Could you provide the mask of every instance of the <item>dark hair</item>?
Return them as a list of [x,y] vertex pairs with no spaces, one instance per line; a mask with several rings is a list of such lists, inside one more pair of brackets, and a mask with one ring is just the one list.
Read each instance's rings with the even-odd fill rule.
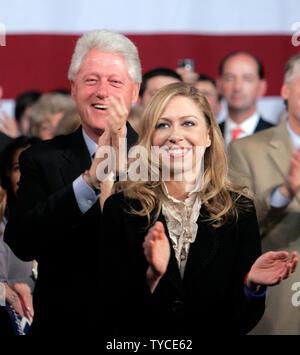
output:
[[[200,73],[198,76],[196,83],[199,82],[209,82],[215,87],[216,91],[217,89],[216,81],[211,77],[205,74]],[[218,101],[221,101],[222,97],[222,96],[218,91],[217,95],[218,97]]]
[[224,67],[227,61],[233,57],[241,54],[246,55],[250,57],[256,62],[257,66],[257,72],[260,79],[263,79],[264,77],[264,68],[262,64],[262,63],[258,57],[251,53],[246,51],[234,51],[225,56],[221,61],[219,68],[219,75],[222,75],[224,70]]
[[1,154],[2,160],[1,158],[0,173],[0,181],[1,185],[7,192],[7,199],[8,207],[14,200],[15,202],[15,197],[12,190],[11,182],[10,178],[13,159],[15,154],[18,149],[23,148],[36,144],[41,141],[39,138],[35,137],[19,136],[11,141],[5,148]]
[[19,122],[22,115],[26,109],[26,108],[31,106],[38,100],[42,93],[39,91],[27,91],[22,93],[16,98],[15,115],[15,120]]
[[155,68],[145,73],[142,78],[142,81],[139,93],[139,96],[142,97],[146,89],[148,80],[154,77],[161,76],[170,77],[180,80],[178,81],[182,81],[182,79],[180,75],[175,71],[171,69],[167,68],[159,67],[160,68]]
[[216,81],[211,77],[205,74],[200,73],[198,76],[196,83],[197,82],[207,82],[207,81],[211,83],[214,87],[218,87],[216,85]]

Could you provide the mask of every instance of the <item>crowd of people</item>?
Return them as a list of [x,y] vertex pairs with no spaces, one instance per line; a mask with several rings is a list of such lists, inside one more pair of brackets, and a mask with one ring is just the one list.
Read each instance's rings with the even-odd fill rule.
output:
[[[276,127],[261,116],[257,108],[257,99],[265,94],[267,85],[261,60],[251,53],[243,51],[232,52],[221,61],[218,78],[180,68],[155,68],[143,74],[137,47],[128,38],[118,33],[105,30],[94,30],[80,37],[74,50],[68,74],[71,91],[44,93],[34,91],[23,93],[16,99],[15,119],[3,112],[0,128],[0,326],[1,334],[62,335],[71,334],[102,335],[104,340],[133,336],[185,337],[196,340],[203,334],[300,334],[300,318],[292,300],[292,284],[298,280],[296,270],[300,248],[300,122],[299,82],[300,78],[300,54],[290,58],[286,65],[281,94],[287,105],[286,116]],[[229,116],[220,125],[217,120],[222,106],[221,99],[226,101]]]

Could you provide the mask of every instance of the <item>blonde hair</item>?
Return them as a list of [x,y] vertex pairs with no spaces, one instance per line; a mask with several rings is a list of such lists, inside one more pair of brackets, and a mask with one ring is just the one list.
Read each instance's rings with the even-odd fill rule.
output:
[[54,133],[55,136],[60,135],[66,135],[71,133],[75,131],[80,125],[80,117],[79,115],[76,107],[73,108],[68,110],[67,110],[59,122]]
[[49,120],[50,115],[62,112],[63,113],[75,107],[75,104],[71,96],[58,93],[47,93],[42,95],[39,99],[32,107],[31,117],[30,124],[30,136],[38,136],[39,126],[45,121]]
[[[223,138],[218,124],[205,97],[201,94],[199,90],[183,82],[168,85],[159,90],[154,96],[146,108],[141,121],[141,133],[138,145],[146,148],[148,162],[144,161],[148,168],[149,177],[151,166],[150,162],[152,138],[158,121],[170,100],[176,96],[181,96],[189,98],[198,106],[200,111],[203,112],[210,135],[211,145],[205,150],[204,157],[204,173],[203,186],[200,192],[202,204],[205,205],[207,212],[206,220],[210,222],[213,226],[218,227],[235,218],[238,216],[238,208],[236,203],[242,194],[243,189],[234,186],[229,182],[228,173],[227,155],[225,151]],[[161,208],[160,196],[162,192],[162,180],[157,181],[129,181],[120,184],[125,196],[131,199],[136,199],[140,201],[141,209],[137,210],[131,207],[131,213],[143,216],[147,216],[149,224],[151,219],[150,213],[155,212],[154,220],[157,218]]]

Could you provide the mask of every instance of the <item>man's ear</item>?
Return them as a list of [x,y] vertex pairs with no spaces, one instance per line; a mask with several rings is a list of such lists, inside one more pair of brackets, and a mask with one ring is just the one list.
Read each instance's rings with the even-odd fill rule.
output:
[[139,94],[140,86],[142,84],[138,83],[135,83],[134,85],[132,99],[132,104],[136,104],[139,98]]
[[289,85],[287,83],[283,83],[282,87],[281,88],[281,95],[284,100],[288,100],[289,94]]
[[267,81],[265,79],[261,79],[260,81],[259,96],[260,97],[265,96],[265,95],[267,91]]
[[76,86],[74,82],[75,81],[70,81],[71,89],[71,96],[75,102],[76,90]]

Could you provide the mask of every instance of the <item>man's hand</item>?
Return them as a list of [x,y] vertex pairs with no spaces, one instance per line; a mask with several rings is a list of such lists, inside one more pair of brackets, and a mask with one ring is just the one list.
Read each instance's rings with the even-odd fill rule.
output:
[[156,222],[153,227],[150,228],[145,238],[143,245],[144,250],[144,254],[149,265],[147,272],[147,281],[151,292],[153,292],[162,276],[165,274],[169,262],[170,254],[170,245],[167,237],[165,233],[163,224],[160,222]]
[[8,136],[12,138],[15,138],[19,136],[19,131],[17,123],[15,119],[11,117],[3,110],[1,112],[3,116],[2,118],[0,115],[0,131],[1,131]]
[[21,297],[24,303],[24,307],[25,305],[27,315],[30,321],[32,321],[34,316],[33,301],[33,300],[30,287],[25,283],[15,283],[12,285],[12,289],[16,291]]
[[293,152],[291,160],[289,169],[287,174],[285,183],[280,187],[280,192],[284,197],[288,199],[292,199],[298,192],[300,188],[300,147],[299,149]]
[[183,81],[192,85],[193,85],[197,82],[198,76],[199,75],[195,72],[192,72],[182,67],[179,67],[175,69],[175,70],[181,77]]
[[111,103],[108,110],[110,115],[109,121],[107,123],[110,133],[111,141],[111,145],[115,153],[116,163],[115,162],[116,170],[116,174],[118,175],[126,170],[127,162],[127,155],[126,132],[126,123],[128,118],[129,112],[127,109],[123,96],[118,99],[112,96],[110,97]]
[[4,283],[5,289],[5,296],[6,300],[13,308],[16,311],[20,317],[23,317],[24,315],[21,303],[19,298],[17,292],[10,287],[9,287],[7,283]]
[[[127,149],[126,148],[126,124],[128,116],[128,111],[123,97],[122,96],[118,99],[110,95],[110,102],[108,106],[108,113],[109,113],[105,129],[103,133],[99,138],[98,143],[98,148],[89,171],[89,178],[85,179],[88,184],[93,188],[99,189],[100,184],[109,173],[113,172],[117,174],[125,170],[127,161],[126,156]],[[102,162],[106,169],[99,169],[97,174],[97,168]],[[98,172],[101,170],[103,170],[103,174]]]

